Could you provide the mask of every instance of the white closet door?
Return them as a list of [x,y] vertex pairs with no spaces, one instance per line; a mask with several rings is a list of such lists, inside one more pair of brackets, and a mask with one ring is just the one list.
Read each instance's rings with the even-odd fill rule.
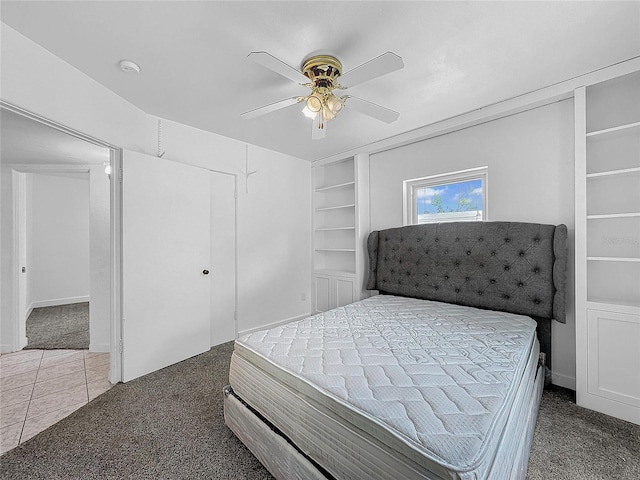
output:
[[211,346],[234,340],[236,336],[236,195],[236,183],[235,176],[216,172],[211,172],[211,240],[212,244],[211,275],[212,289]]
[[207,274],[210,269],[211,242],[210,237],[210,179],[202,169],[126,150],[123,157],[123,267],[123,381],[128,381],[204,352],[210,348],[211,310],[211,275]]

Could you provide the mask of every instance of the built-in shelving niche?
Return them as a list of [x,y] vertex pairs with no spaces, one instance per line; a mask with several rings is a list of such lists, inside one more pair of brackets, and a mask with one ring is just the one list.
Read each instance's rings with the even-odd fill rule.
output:
[[640,424],[640,378],[637,373],[640,359],[640,71],[576,90],[576,366],[577,404]]

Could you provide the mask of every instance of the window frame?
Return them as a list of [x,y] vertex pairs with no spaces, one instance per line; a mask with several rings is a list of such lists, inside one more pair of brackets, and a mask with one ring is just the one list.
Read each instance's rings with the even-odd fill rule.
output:
[[[468,181],[477,180],[481,180],[482,184],[482,221],[486,221],[489,219],[488,212],[488,166],[484,166],[452,172],[405,180],[403,182],[403,225],[418,225],[416,204],[415,200],[416,194],[416,190],[420,188],[430,188]],[[443,221],[448,222],[456,221],[455,219]],[[429,223],[439,223],[438,221],[434,221]]]

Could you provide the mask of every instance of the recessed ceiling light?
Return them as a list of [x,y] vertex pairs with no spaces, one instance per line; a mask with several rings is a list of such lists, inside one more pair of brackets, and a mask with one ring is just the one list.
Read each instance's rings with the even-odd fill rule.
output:
[[122,71],[126,73],[140,73],[140,69],[139,65],[134,62],[130,60],[122,60],[119,62],[119,66]]

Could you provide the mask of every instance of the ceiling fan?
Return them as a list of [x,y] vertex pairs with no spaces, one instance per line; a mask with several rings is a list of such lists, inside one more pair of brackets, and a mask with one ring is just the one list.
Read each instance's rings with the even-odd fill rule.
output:
[[348,102],[348,107],[390,124],[398,119],[399,113],[395,111],[351,95],[337,96],[333,91],[345,89],[405,67],[402,58],[391,52],[385,53],[343,74],[341,61],[330,55],[314,55],[304,61],[299,71],[266,52],[251,52],[248,56],[251,60],[311,90],[307,96],[298,96],[289,98],[242,113],[241,116],[246,119],[251,119],[301,102],[305,103],[303,114],[313,120],[312,139],[323,139],[326,133],[325,124],[339,113]]

